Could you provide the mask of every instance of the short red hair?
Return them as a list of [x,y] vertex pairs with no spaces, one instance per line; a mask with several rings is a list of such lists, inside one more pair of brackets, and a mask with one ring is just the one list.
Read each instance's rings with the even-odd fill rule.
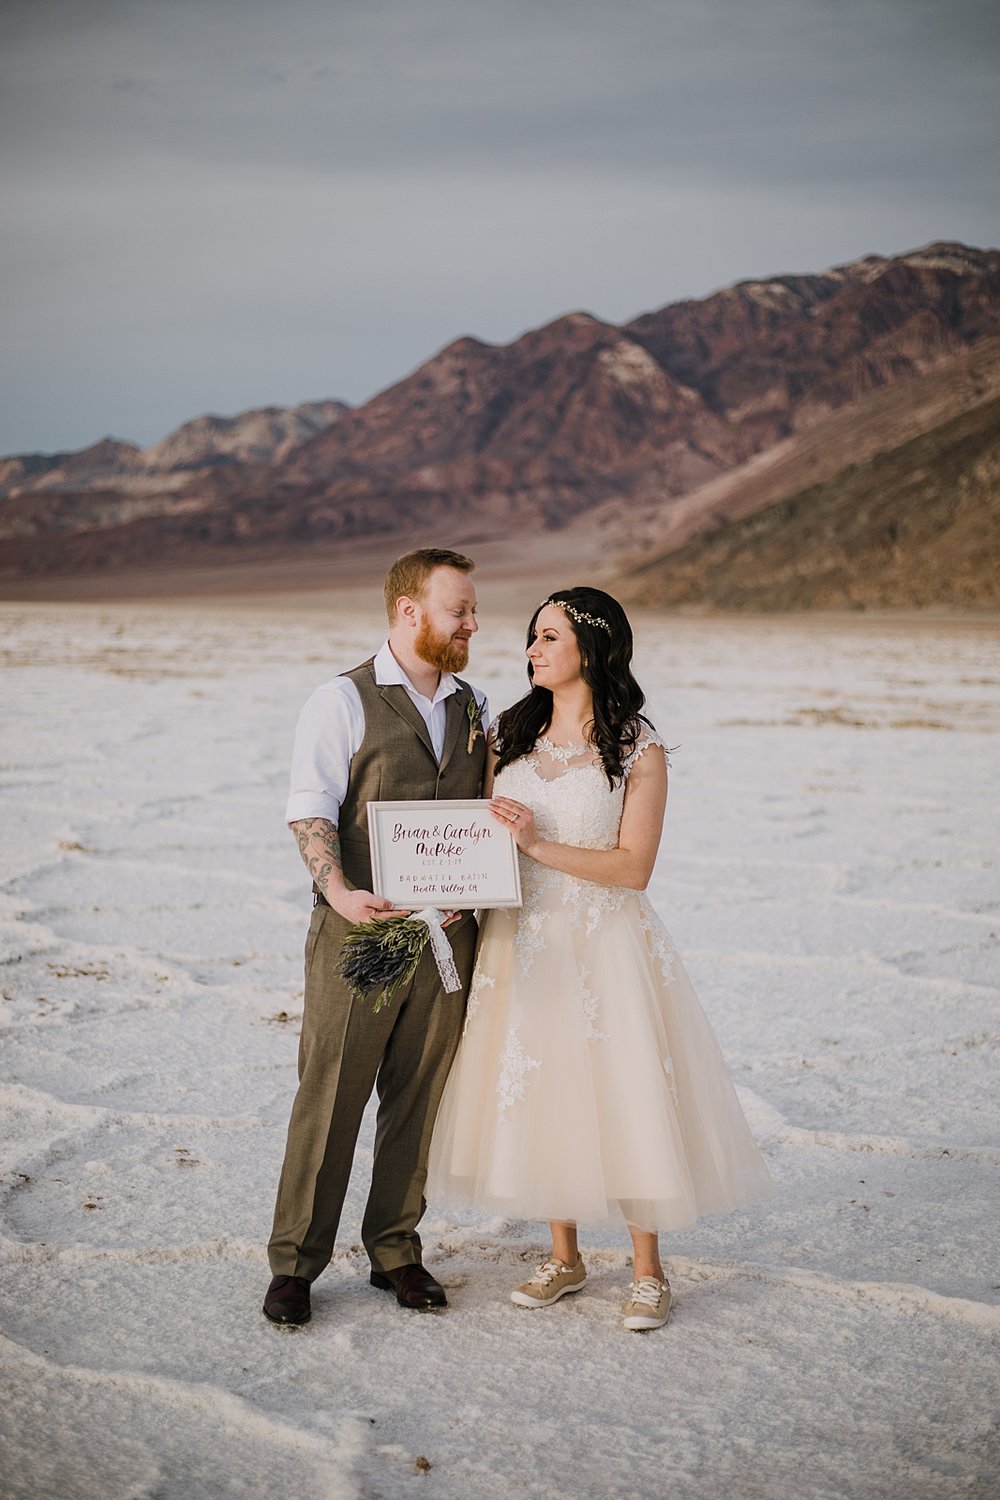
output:
[[421,599],[431,573],[438,567],[450,567],[464,573],[471,573],[476,566],[469,557],[447,549],[425,548],[407,553],[395,562],[386,577],[384,587],[385,604],[390,624],[394,624],[398,600],[402,597]]

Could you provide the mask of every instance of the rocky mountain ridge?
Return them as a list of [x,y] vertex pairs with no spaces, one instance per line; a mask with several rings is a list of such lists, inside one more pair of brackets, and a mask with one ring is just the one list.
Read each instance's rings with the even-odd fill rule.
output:
[[627,600],[654,607],[768,611],[820,608],[923,608],[940,604],[965,609],[1000,602],[1000,397],[995,396],[892,449],[849,465],[832,478],[810,485],[742,518],[698,535],[683,545],[645,559],[619,579],[620,592]]
[[321,399],[286,408],[275,406],[251,409],[233,416],[209,414],[190,420],[159,441],[143,449],[130,442],[107,437],[82,450],[52,454],[14,455],[0,459],[0,496],[42,491],[74,492],[140,476],[162,476],[227,460],[250,464],[280,462],[291,450],[351,409],[345,402]]
[[[312,431],[226,447],[207,419],[197,419],[144,457],[121,453],[124,476],[104,483],[92,455],[85,480],[74,491],[70,469],[25,477],[0,504],[0,534],[9,537],[7,573],[118,569],[169,559],[178,566],[238,556],[249,548],[285,555],[297,548],[348,547],[380,535],[400,549],[431,532],[454,540],[565,532],[567,555],[586,531],[601,525],[606,557],[683,540],[738,517],[740,506],[718,500],[732,480],[773,504],[774,485],[760,487],[760,473],[779,473],[781,456],[795,485],[810,444],[834,424],[836,451],[851,456],[851,426],[911,386],[928,423],[959,414],[973,401],[975,379],[991,383],[994,364],[984,353],[978,377],[954,372],[1000,337],[1000,252],[942,242],[894,258],[868,257],[819,274],[743,282],[702,299],[674,303],[617,327],[584,312],[569,313],[500,347],[467,337],[452,342],[410,375],[354,410],[321,411]],[[900,445],[906,426],[906,401],[902,397],[884,433],[869,420],[866,452]]]

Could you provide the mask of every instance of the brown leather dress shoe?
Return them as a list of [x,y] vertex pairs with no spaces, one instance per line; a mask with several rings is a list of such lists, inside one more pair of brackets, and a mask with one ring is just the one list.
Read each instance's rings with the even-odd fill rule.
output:
[[371,1286],[394,1291],[398,1303],[404,1307],[421,1310],[447,1307],[447,1299],[443,1288],[423,1266],[418,1264],[408,1264],[383,1273],[372,1270],[370,1278]]
[[279,1276],[273,1277],[266,1293],[262,1309],[265,1316],[274,1323],[287,1325],[302,1324],[310,1320],[311,1313],[309,1280],[299,1276]]

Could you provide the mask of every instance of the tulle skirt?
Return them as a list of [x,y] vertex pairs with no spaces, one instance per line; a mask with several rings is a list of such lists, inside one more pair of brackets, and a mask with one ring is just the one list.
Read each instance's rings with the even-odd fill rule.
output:
[[508,1217],[592,1223],[621,1215],[638,1229],[665,1230],[689,1227],[699,1216],[723,1213],[773,1192],[773,1183],[742,1112],[721,1052],[673,944],[644,894],[618,891],[613,906],[592,925],[572,917],[553,890],[540,910],[493,910],[485,919],[462,1042],[444,1094],[431,1145],[427,1197],[436,1204],[474,1204]]

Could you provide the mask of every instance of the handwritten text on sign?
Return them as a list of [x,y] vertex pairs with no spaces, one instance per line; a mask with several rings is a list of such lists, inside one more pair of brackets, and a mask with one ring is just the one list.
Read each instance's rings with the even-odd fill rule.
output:
[[520,889],[516,850],[512,836],[492,817],[484,800],[369,803],[369,826],[375,891],[401,907],[444,906],[452,908],[520,905]]

